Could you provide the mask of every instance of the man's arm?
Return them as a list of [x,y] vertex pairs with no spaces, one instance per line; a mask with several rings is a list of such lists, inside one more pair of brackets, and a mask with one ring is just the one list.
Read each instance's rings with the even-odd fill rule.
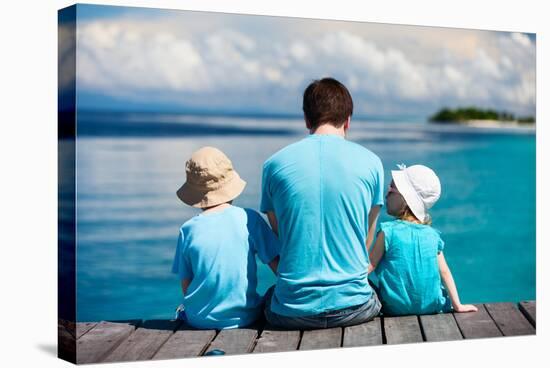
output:
[[182,279],[181,282],[181,289],[184,295],[186,294],[188,287],[191,281],[190,279]]
[[268,265],[275,275],[277,275],[277,271],[280,258],[278,254],[273,260],[268,263]]
[[370,261],[368,269],[368,273],[372,272],[377,266],[379,262],[383,256],[385,252],[385,236],[383,231],[379,231],[375,244],[369,252],[369,261]]
[[367,236],[366,243],[367,250],[369,250],[374,239],[376,228],[377,221],[379,216],[381,205],[377,205],[372,207],[369,213],[368,218],[368,232]]
[[268,219],[272,229],[274,233],[278,236],[278,224],[277,219],[274,212],[272,211],[268,211],[267,214]]

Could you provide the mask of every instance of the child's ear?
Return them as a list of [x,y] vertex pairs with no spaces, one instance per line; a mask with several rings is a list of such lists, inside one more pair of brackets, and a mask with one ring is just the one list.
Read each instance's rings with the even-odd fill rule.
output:
[[345,123],[344,124],[344,129],[346,132],[349,128],[351,119],[351,115],[350,117],[349,115]]

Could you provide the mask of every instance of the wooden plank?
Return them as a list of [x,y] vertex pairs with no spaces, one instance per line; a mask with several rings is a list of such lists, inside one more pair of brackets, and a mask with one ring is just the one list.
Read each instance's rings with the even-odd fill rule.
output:
[[225,353],[226,355],[231,354],[239,354],[248,353],[252,351],[255,342],[258,335],[258,330],[254,328],[243,328],[239,329],[233,329],[223,330],[218,334],[205,353],[205,355],[214,350],[219,350]]
[[334,327],[334,328],[311,330],[304,331],[303,334],[302,339],[300,343],[299,350],[325,349],[332,348],[341,347],[342,335],[343,331],[342,327]]
[[501,331],[505,336],[514,336],[535,334],[535,330],[534,328],[513,303],[496,303],[492,304],[485,304],[487,310]]
[[76,343],[75,332],[73,328],[71,331],[71,325],[63,322],[65,321],[58,320],[58,357],[73,363],[76,363]]
[[463,337],[452,314],[450,313],[443,314],[425,315],[420,316],[420,322],[426,341],[432,342],[439,341],[443,341],[462,340]]
[[58,327],[64,327],[63,334],[68,333],[74,337],[74,338],[78,339],[90,330],[97,325],[97,322],[77,322],[60,319],[58,321]]
[[98,322],[78,322],[76,325],[76,338],[78,339],[83,335],[89,331],[98,324],[96,323]]
[[383,344],[381,320],[378,316],[371,321],[358,325],[346,327],[344,331],[343,347],[347,347],[366,346],[379,345]]
[[171,359],[180,358],[201,356],[216,335],[216,330],[196,330],[182,324],[174,334],[173,334],[153,357],[154,360],[163,359]]
[[76,336],[76,328],[77,324],[73,321],[63,319],[59,318],[58,321],[58,329],[60,326],[64,327],[65,331],[70,334],[74,337]]
[[524,301],[519,303],[519,309],[528,320],[535,328],[536,326],[536,301]]
[[409,343],[422,342],[423,340],[421,331],[417,316],[402,316],[398,317],[384,317],[383,322],[387,344],[392,344]]
[[301,332],[298,330],[291,330],[285,331],[268,328],[264,330],[259,338],[253,351],[254,353],[271,352],[280,352],[297,350],[300,340]]
[[465,339],[485,338],[502,336],[502,333],[499,329],[494,321],[488,313],[484,305],[482,304],[475,304],[478,309],[478,312],[458,313],[453,313],[458,326]]
[[112,322],[102,321],[79,339],[77,341],[77,364],[96,363],[101,361],[122,342],[129,336],[130,336],[140,322],[140,320],[132,320],[134,321]]
[[124,341],[102,361],[107,362],[134,361],[143,360],[149,360],[169,338],[177,327],[183,322],[179,320],[148,320],[143,323]]

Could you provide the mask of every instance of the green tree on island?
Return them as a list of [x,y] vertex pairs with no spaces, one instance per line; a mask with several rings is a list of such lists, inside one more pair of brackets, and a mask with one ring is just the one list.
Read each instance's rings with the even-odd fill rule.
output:
[[534,123],[535,119],[531,116],[527,117],[517,118],[512,114],[507,112],[501,112],[490,109],[481,109],[474,107],[456,108],[458,109],[443,108],[429,118],[430,122],[444,123],[451,122],[457,122],[459,123],[474,120],[484,120],[507,121],[511,122],[516,121],[519,123]]

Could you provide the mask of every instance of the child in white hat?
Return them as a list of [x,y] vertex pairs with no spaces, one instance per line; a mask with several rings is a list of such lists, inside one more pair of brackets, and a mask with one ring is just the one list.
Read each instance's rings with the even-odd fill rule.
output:
[[262,314],[263,300],[256,291],[257,281],[256,255],[276,273],[280,245],[274,233],[257,211],[233,206],[232,202],[243,190],[246,184],[233,168],[231,161],[218,149],[211,147],[203,147],[192,154],[186,165],[186,181],[176,194],[184,203],[204,210],[200,214],[190,219],[181,226],[172,271],[180,276],[184,308],[178,308],[177,318],[182,319],[195,328],[216,329],[244,327],[256,321]]
[[403,165],[398,165],[400,169],[392,171],[392,180],[386,196],[387,213],[397,218],[393,221],[381,223],[376,241],[369,253],[370,262],[369,271],[375,270],[379,281],[378,295],[382,303],[382,312],[387,315],[428,314],[451,311],[460,312],[478,311],[475,306],[461,304],[452,275],[443,255],[444,243],[440,236],[440,232],[430,226],[431,220],[428,211],[440,197],[441,191],[440,181],[434,171],[424,165],[415,165],[407,168]]

